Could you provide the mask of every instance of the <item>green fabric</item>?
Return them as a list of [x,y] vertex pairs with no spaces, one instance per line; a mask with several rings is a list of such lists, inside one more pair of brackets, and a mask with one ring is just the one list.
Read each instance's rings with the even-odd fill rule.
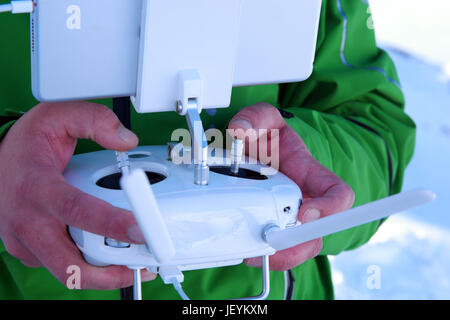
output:
[[[231,108],[218,110],[214,116],[202,113],[205,128],[225,129],[229,120],[239,109],[257,102],[271,103],[292,113],[293,117],[286,120],[302,137],[315,158],[338,175],[352,187],[356,195],[356,206],[387,196],[390,184],[389,159],[391,163],[392,193],[400,192],[405,168],[413,154],[415,139],[415,125],[404,111],[404,99],[393,63],[385,52],[377,48],[373,31],[366,26],[369,17],[367,5],[363,1],[345,0],[324,0],[319,31],[316,59],[312,76],[304,82],[233,89]],[[30,82],[28,18],[24,16],[11,16],[5,14],[0,17],[0,115],[6,115],[7,109],[25,112],[38,103],[31,95]],[[30,269],[25,267],[0,245],[0,298],[21,299],[119,299],[119,291],[73,291],[66,289],[44,269]],[[321,255],[293,269],[296,282],[294,299],[334,299],[330,265],[327,257],[365,244],[376,231],[380,223],[375,222],[325,237]],[[256,295],[261,289],[259,269],[239,265],[231,267],[185,272],[185,281],[183,285],[187,294],[194,299],[222,299]],[[171,133],[175,128],[186,127],[185,120],[174,113],[139,115],[132,111],[132,126],[142,145],[164,144],[170,140]],[[176,292],[158,279],[143,285],[143,294],[146,299],[178,299]],[[271,272],[271,292],[269,299],[283,298],[284,284],[282,272]],[[99,146],[90,141],[80,140],[76,153],[99,150]],[[9,122],[0,129],[1,135],[13,123]],[[97,102],[111,106],[111,100],[98,100]],[[283,50],[290,50],[287,44]],[[0,0],[3,4],[10,1]],[[341,51],[344,38],[345,46]]]

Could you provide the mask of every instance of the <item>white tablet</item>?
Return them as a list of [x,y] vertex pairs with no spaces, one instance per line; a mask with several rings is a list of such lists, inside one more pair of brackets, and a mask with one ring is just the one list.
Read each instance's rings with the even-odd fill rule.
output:
[[[321,0],[119,0],[36,0],[36,8],[31,17],[32,85],[34,96],[41,101],[57,101],[132,96],[142,100],[138,92],[146,93],[145,104],[135,105],[138,112],[153,112],[174,110],[179,88],[177,84],[178,72],[187,69],[198,70],[203,82],[203,108],[228,107],[231,87],[262,84],[301,81],[307,78],[312,72],[321,5]],[[149,7],[149,20],[143,20],[145,2]],[[147,36],[142,35],[145,29],[141,21],[147,21]],[[145,43],[147,47],[146,53],[140,50]]]

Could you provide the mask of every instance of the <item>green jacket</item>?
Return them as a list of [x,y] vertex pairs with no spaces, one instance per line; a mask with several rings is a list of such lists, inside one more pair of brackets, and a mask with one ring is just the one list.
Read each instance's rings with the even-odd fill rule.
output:
[[[404,113],[404,99],[393,63],[385,52],[377,48],[373,31],[370,27],[370,12],[365,0],[324,0],[318,39],[314,72],[308,80],[298,83],[240,88],[233,89],[231,108],[219,110],[213,115],[202,113],[205,128],[212,126],[224,130],[230,118],[241,108],[259,102],[266,102],[281,108],[288,124],[294,128],[303,139],[314,157],[344,180],[355,192],[357,206],[401,191],[402,181],[405,168],[412,156],[415,142],[415,123]],[[4,135],[15,119],[38,103],[32,96],[30,86],[29,25],[28,16],[1,14],[0,22],[0,137]],[[0,299],[119,299],[119,291],[75,291],[67,289],[61,284],[44,268],[30,269],[24,266],[0,245]],[[294,299],[334,299],[330,265],[326,255],[335,255],[345,250],[357,248],[367,242],[379,227],[380,222],[375,222],[325,237],[323,249],[319,256],[293,269],[295,280]],[[261,289],[260,270],[241,265],[230,267],[186,272],[183,286],[188,296],[194,299],[225,299],[259,294]],[[138,115],[132,110],[132,129],[139,136],[141,145],[166,144],[173,129],[187,126],[183,118],[174,113]],[[163,285],[159,278],[143,285],[143,297],[151,299],[179,299],[173,287]],[[284,290],[283,272],[271,272],[271,291],[269,299],[282,299]],[[76,152],[98,151],[99,146],[89,141],[80,140]],[[111,100],[102,100],[98,102],[111,106]],[[290,50],[288,45],[280,50]],[[0,0],[4,4],[10,0]]]

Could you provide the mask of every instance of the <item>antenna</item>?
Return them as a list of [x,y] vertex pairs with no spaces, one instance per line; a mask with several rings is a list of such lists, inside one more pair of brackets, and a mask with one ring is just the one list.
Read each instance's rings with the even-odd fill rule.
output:
[[348,210],[335,214],[295,227],[289,228],[282,230],[273,224],[266,227],[263,237],[270,246],[277,250],[283,250],[303,243],[318,238],[386,217],[433,201],[436,197],[434,193],[429,190],[417,189],[388,197]]
[[175,254],[175,249],[173,243],[161,214],[150,184],[143,170],[139,168],[130,171],[130,173],[122,177],[120,181],[121,186],[126,195],[129,202],[132,207],[135,217],[146,241],[148,247],[154,256],[157,262],[163,264],[171,259]]

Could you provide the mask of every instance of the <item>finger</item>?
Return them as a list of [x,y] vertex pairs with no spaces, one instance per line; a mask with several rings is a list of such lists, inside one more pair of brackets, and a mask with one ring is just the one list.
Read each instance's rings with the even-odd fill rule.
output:
[[29,261],[21,260],[20,260],[23,265],[29,268],[38,268],[42,267],[42,264],[38,263],[34,263]]
[[[269,261],[270,270],[277,271],[283,271],[288,270],[297,266],[317,256],[320,252],[322,248],[322,239],[316,239],[285,250],[277,251],[274,255],[270,256]],[[251,258],[244,261],[246,265],[254,267],[261,267],[261,258]]]
[[271,258],[270,264],[271,270],[284,271],[290,269],[299,265],[317,256],[320,252],[322,248],[322,239],[316,239],[285,250],[279,251],[274,255]]
[[263,103],[259,103],[254,105],[250,106],[244,108],[235,115],[230,121],[228,128],[233,129],[280,129],[286,125],[286,123],[282,117],[280,113],[276,108],[269,104]]
[[19,239],[13,235],[2,235],[2,240],[5,246],[6,251],[12,256],[16,258],[22,262],[25,266],[33,268],[40,267],[42,266],[38,259],[23,245]]
[[[65,230],[65,226],[56,220],[45,219],[45,222],[34,221],[34,228],[29,230],[27,240],[28,246],[35,256],[39,257],[42,264],[64,285],[69,286],[69,281],[72,281],[73,270],[78,270],[79,281],[80,289],[111,290],[131,286],[133,282],[133,272],[129,268],[122,266],[97,267],[86,263],[81,254]],[[148,272],[143,272],[142,277],[145,282],[154,279],[155,275]]]
[[315,194],[315,197],[306,199],[303,201],[299,211],[299,219],[303,224],[317,219],[323,217],[349,209],[353,206],[354,200],[355,198],[353,190],[346,184],[340,180],[330,186],[323,194],[319,195]]
[[[300,160],[306,157],[311,159],[311,155],[299,135],[291,128],[287,124],[277,109],[269,104],[261,103],[244,108],[233,117],[229,124],[228,129],[229,134],[240,139],[246,139],[250,143],[254,142],[267,132],[268,138],[265,145],[258,144],[258,148],[264,148],[267,155],[281,165],[280,170],[284,169],[289,173],[289,171],[297,172],[297,179],[305,179],[298,175],[306,172],[297,167],[292,170],[288,168],[282,168],[283,163],[289,163],[285,160],[292,159],[296,159],[296,164],[301,164]],[[306,164],[302,166],[306,167]]]
[[66,102],[62,103],[47,103],[39,105],[32,110],[33,113],[40,112],[40,117],[45,120],[39,123],[40,129],[46,131],[46,137],[53,146],[55,152],[60,152],[55,145],[72,145],[74,140],[78,138],[90,139],[107,149],[119,151],[124,151],[132,149],[137,146],[138,142],[137,136],[122,125],[116,115],[110,109],[103,105],[86,102]]
[[237,138],[242,139],[246,136],[244,131],[249,130],[256,130],[258,138],[262,131],[259,130],[263,129],[281,129],[285,127],[286,123],[277,109],[269,104],[263,103],[259,103],[245,108],[236,114],[231,120],[228,126],[228,130],[234,130]]
[[[265,104],[259,104],[242,109],[230,122],[229,128],[234,129],[245,128],[250,127],[254,129],[279,129],[279,142],[277,149],[277,155],[270,151],[270,156],[273,165],[275,158],[279,166],[279,170],[292,179],[301,189],[306,198],[317,198],[303,204],[300,216],[309,208],[314,208],[320,211],[323,216],[348,209],[353,205],[354,198],[354,194],[351,188],[336,175],[313,158],[300,136],[290,127],[286,123],[277,109],[272,106]],[[268,149],[275,147],[270,143]],[[246,121],[249,125],[245,126]]]
[[68,184],[62,177],[43,172],[49,179],[34,184],[30,181],[31,188],[23,194],[30,202],[35,204],[41,211],[49,213],[63,223],[86,231],[118,240],[129,243],[144,243],[145,240],[139,228],[132,212],[113,206],[107,202],[87,194]]
[[[242,110],[231,120],[227,131],[230,136],[243,140],[245,143],[245,153],[252,158],[256,158],[262,163],[268,165],[277,170],[280,169],[280,163],[286,155],[290,155],[285,150],[289,152],[296,143],[302,143],[301,139],[295,134],[296,141],[287,141],[290,137],[285,133],[290,129],[277,109],[269,104],[261,103],[247,107]],[[280,150],[282,144],[290,147]]]
[[288,126],[281,132],[280,139],[280,171],[289,177],[301,188],[304,200],[300,209],[299,216],[301,221],[312,220],[351,208],[354,201],[354,192],[345,182],[330,170],[317,161],[310,153],[302,140],[293,129]]
[[72,103],[68,109],[66,117],[78,115],[75,122],[72,118],[65,125],[67,131],[70,136],[78,138],[87,138],[96,142],[105,148],[115,150],[122,151],[134,148],[138,143],[138,139],[136,135],[122,125],[114,112],[105,106],[91,103],[82,102],[74,105]]
[[[278,136],[279,144],[277,148],[280,170],[291,178],[300,186],[305,186],[308,179],[308,174],[313,172],[317,178],[318,175],[328,176],[331,172],[323,170],[317,171],[318,168],[325,169],[319,162],[312,157],[306,146],[300,136],[290,127],[286,123],[278,110],[269,104],[261,103],[243,109],[233,117],[229,124],[229,129],[235,130],[239,139],[245,134],[240,130],[253,129],[257,130],[266,129],[275,129],[280,131]],[[313,194],[322,193],[329,187],[321,185],[322,179],[317,183],[323,187],[317,190],[314,185],[311,189]],[[334,176],[332,183],[339,179]],[[266,147],[270,149],[271,144]],[[276,155],[271,154],[272,158]]]

